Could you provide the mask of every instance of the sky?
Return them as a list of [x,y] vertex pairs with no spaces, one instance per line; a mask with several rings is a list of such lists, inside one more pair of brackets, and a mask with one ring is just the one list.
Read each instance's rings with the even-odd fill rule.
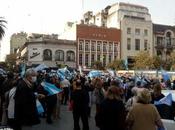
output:
[[2,41],[0,41],[1,45],[0,60],[4,60],[6,54],[8,54],[10,49],[10,37],[13,33],[17,33],[23,31],[29,33],[36,33],[53,34],[51,33],[60,34],[63,32],[65,23],[68,21],[78,21],[82,18],[82,14],[87,11],[97,12],[103,9],[107,6],[119,2],[124,2],[142,5],[148,8],[152,18],[153,23],[157,23],[171,25],[175,25],[175,0],[0,0],[0,17],[4,17],[8,24],[6,25],[7,29],[5,29],[6,34]]

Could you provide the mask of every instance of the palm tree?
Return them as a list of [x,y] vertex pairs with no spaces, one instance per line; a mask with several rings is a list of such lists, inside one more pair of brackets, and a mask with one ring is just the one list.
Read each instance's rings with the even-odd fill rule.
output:
[[3,25],[7,23],[7,21],[5,21],[3,17],[0,17],[0,40],[1,40],[5,33],[4,27],[5,29],[6,27],[7,26]]

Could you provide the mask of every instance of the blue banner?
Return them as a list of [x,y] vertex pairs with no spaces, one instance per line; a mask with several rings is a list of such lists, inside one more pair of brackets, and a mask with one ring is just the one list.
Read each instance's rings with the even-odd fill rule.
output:
[[47,95],[49,96],[62,92],[62,89],[57,88],[55,85],[47,82],[42,82],[41,84],[44,88],[49,94]]
[[42,105],[39,101],[40,100],[36,99],[36,104],[37,110],[39,115],[43,113],[44,111],[44,109]]
[[158,105],[165,104],[169,106],[173,105],[172,104],[173,98],[172,99],[172,94],[170,92],[168,95],[158,101],[156,101],[155,100],[154,105]]

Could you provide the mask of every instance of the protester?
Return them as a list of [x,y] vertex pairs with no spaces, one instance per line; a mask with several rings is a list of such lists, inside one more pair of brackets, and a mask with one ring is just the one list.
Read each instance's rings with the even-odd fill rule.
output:
[[28,69],[25,74],[25,75],[24,79],[21,79],[18,84],[17,87],[15,97],[14,96],[15,102],[15,116],[14,116],[16,121],[16,125],[18,125],[18,130],[21,130],[22,127],[22,130],[28,130],[32,129],[32,126],[40,123],[36,106],[36,97],[33,90],[33,83],[36,82],[36,72],[32,69]]
[[101,103],[99,111],[96,116],[96,123],[100,130],[125,130],[125,108],[120,96],[120,92],[118,88],[114,86],[108,88],[105,100]]
[[88,92],[85,91],[85,89],[82,89],[81,82],[81,80],[77,80],[76,83],[76,88],[72,93],[71,97],[71,101],[73,104],[73,112],[74,126],[74,130],[80,130],[79,121],[80,117],[81,118],[83,126],[83,130],[89,130],[88,117],[88,107],[89,99]]
[[67,102],[69,98],[70,82],[66,79],[65,78],[62,82],[61,80],[61,86],[63,89],[62,102],[62,104],[67,105]]
[[151,99],[151,95],[148,89],[142,89],[142,90],[138,92],[138,103],[137,103],[132,107],[127,116],[126,123],[127,121],[128,127],[129,129],[134,130],[156,130],[156,126],[159,127],[163,127],[163,122],[162,124],[161,118],[155,106],[151,104],[150,105]]
[[137,94],[138,88],[134,87],[133,89],[132,87],[132,91],[131,89],[133,96],[134,97],[132,97],[127,101],[125,106],[127,111],[129,111],[132,107],[134,105],[137,103]]

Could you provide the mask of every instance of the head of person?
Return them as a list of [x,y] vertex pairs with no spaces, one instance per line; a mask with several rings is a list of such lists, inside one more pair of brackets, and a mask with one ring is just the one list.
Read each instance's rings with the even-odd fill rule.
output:
[[136,83],[137,87],[141,87],[141,81],[137,81]]
[[140,89],[137,94],[137,99],[139,103],[148,104],[151,102],[151,94],[148,89],[142,88],[144,89]]
[[110,83],[110,86],[120,87],[120,81],[116,80],[112,80]]
[[120,91],[118,87],[112,86],[110,87],[109,87],[106,94],[106,98],[111,99],[111,100],[114,99],[120,99]]
[[76,81],[76,88],[74,89],[81,89],[81,80],[79,79],[77,80]]
[[14,77],[14,73],[12,72],[8,72],[7,75],[8,80],[9,79],[13,79]]
[[160,95],[161,95],[161,85],[157,83],[157,85],[156,83],[153,87],[153,93],[155,97],[156,95],[156,97]]
[[133,96],[137,96],[138,87],[137,89],[137,87],[133,87],[131,90],[131,91],[133,95]]
[[33,69],[27,69],[25,74],[25,78],[31,83],[32,83],[36,82],[37,78],[37,74],[35,70]]
[[95,88],[102,88],[103,86],[103,82],[101,78],[96,78],[95,83]]

